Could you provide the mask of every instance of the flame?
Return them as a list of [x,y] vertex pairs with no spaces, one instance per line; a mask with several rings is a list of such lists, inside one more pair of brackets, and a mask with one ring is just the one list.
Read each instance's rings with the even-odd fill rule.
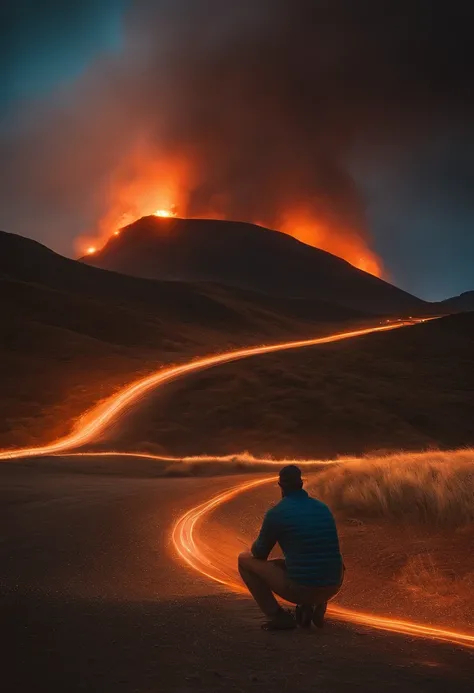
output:
[[[188,210],[190,193],[198,179],[192,163],[188,160],[166,156],[162,159],[151,159],[146,147],[140,146],[124,160],[122,167],[115,173],[110,185],[106,212],[100,221],[95,236],[79,238],[76,246],[79,254],[89,253],[89,248],[100,249],[113,235],[118,236],[121,228],[144,216],[153,215],[160,218],[174,218],[178,209],[180,217],[186,217],[189,210],[193,217],[208,219],[231,219],[225,212],[227,198],[211,198],[207,206],[200,206],[198,210],[192,208]],[[380,260],[357,231],[350,228],[342,228],[336,220],[319,217],[311,208],[299,206],[281,214],[278,220],[242,217],[238,220],[273,227],[309,245],[327,251],[344,259],[359,269],[379,277],[384,274]]]
[[94,254],[96,251],[97,250],[95,246],[89,246],[87,249],[87,254]]
[[142,217],[154,215],[164,218],[175,217],[177,209],[182,216],[186,216],[188,199],[187,190],[192,186],[193,176],[189,163],[177,158],[166,157],[163,161],[151,159],[145,146],[138,146],[132,154],[128,156],[114,174],[110,182],[106,204],[106,211],[100,220],[94,234],[90,234],[79,237],[75,244],[76,251],[80,256],[88,252],[88,247],[102,248],[109,239],[120,234],[121,229]]
[[176,217],[176,213],[172,211],[168,210],[160,209],[154,212],[154,216],[156,216],[162,218],[169,218]]
[[368,248],[364,239],[355,231],[351,229],[344,230],[328,222],[318,221],[311,212],[304,210],[295,210],[283,216],[278,229],[304,243],[331,253],[345,260],[357,268],[378,277],[382,277],[384,273],[382,264],[376,254]]

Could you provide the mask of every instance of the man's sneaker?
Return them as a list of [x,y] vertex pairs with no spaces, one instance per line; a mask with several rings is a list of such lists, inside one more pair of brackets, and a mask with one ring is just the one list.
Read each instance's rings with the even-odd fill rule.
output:
[[271,620],[267,621],[262,624],[262,630],[291,630],[296,628],[296,623],[295,618],[292,613],[288,610],[280,608],[275,615]]
[[313,605],[296,605],[295,616],[297,624],[302,628],[310,628],[313,617],[313,613],[314,609]]
[[327,607],[327,602],[323,602],[323,603],[316,605],[313,610],[312,617],[312,621],[315,626],[319,628],[323,628],[324,624],[324,619]]

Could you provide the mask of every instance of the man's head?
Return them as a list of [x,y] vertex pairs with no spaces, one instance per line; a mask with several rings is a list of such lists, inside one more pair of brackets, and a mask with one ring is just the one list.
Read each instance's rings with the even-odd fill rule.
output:
[[282,491],[283,496],[294,491],[300,490],[303,486],[300,468],[295,465],[287,465],[280,470],[279,475],[279,485]]

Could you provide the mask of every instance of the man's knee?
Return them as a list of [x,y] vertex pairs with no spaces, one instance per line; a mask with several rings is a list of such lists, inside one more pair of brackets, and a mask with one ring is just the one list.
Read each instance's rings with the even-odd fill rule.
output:
[[239,554],[238,559],[238,564],[239,570],[244,569],[249,569],[252,563],[255,559],[250,551],[246,551]]

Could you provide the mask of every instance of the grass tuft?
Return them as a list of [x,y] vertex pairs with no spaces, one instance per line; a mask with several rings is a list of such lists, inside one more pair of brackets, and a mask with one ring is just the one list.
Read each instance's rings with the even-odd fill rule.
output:
[[358,460],[346,460],[339,465],[322,472],[315,481],[311,490],[329,504],[333,510],[351,516],[356,516],[393,519],[410,523],[416,522],[436,527],[461,527],[474,522],[474,449],[464,449],[457,451],[435,451],[416,454],[402,453],[381,457],[369,457]]

